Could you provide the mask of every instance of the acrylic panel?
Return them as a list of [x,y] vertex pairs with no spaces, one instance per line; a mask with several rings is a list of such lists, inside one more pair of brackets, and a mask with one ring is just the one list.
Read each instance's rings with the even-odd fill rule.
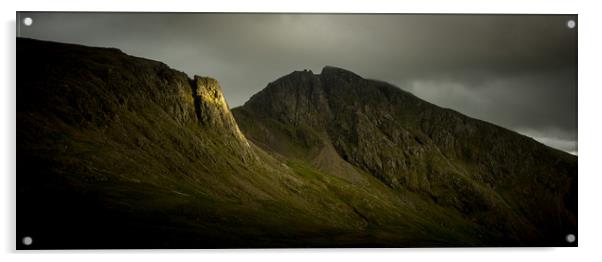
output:
[[17,12],[17,249],[347,248],[577,246],[577,15],[397,14],[244,13]]

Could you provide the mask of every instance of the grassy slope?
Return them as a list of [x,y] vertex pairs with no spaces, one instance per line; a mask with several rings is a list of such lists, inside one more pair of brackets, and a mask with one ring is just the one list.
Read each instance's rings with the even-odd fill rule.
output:
[[[33,232],[38,243],[51,247],[235,247],[320,246],[403,246],[472,244],[471,240],[464,239],[436,221],[449,220],[440,213],[418,215],[414,205],[427,206],[410,199],[402,198],[378,181],[366,176],[370,184],[360,187],[320,172],[301,162],[288,162],[286,167],[276,167],[282,164],[263,153],[260,167],[245,165],[236,159],[229,159],[219,146],[210,150],[225,163],[204,167],[182,155],[183,148],[169,148],[172,144],[148,150],[131,150],[132,145],[117,143],[111,138],[98,133],[57,130],[55,134],[38,134],[43,137],[51,137],[50,146],[26,146],[34,152],[20,150],[20,159],[36,162],[35,167],[22,162],[19,166],[28,170],[29,177],[19,177],[19,185],[26,195],[23,206],[27,217],[19,228],[29,228],[31,224],[38,230],[51,232]],[[90,245],[90,240],[69,229],[74,223],[86,231],[102,223],[100,230],[87,236],[97,239],[95,245]],[[56,236],[49,242],[45,243],[47,235]],[[63,195],[55,196],[58,187]],[[74,203],[72,198],[85,199]],[[57,234],[66,238],[57,241]],[[145,137],[141,134],[129,133],[134,136]],[[39,221],[40,216],[48,220]],[[88,211],[80,214],[82,208]]]

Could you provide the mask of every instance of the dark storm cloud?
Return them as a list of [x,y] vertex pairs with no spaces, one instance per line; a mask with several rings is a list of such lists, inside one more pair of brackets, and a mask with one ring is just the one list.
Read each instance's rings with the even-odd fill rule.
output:
[[551,146],[572,152],[577,152],[577,75],[576,30],[567,28],[566,22],[576,16],[478,15],[334,15],[310,14],[184,14],[22,13],[20,17],[31,16],[34,20],[33,26],[20,28],[21,36],[64,42],[80,43],[88,45],[117,47],[130,54],[162,61],[174,68],[193,74],[212,76],[220,81],[231,107],[240,105],[270,82],[294,70],[311,69],[317,74],[324,65],[334,65],[349,69],[365,77],[387,81],[397,85],[432,103],[521,132]]

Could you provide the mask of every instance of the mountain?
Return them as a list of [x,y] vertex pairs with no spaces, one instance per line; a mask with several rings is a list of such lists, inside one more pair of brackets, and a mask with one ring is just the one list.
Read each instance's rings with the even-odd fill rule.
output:
[[209,77],[196,76],[192,78],[159,62],[130,56],[114,48],[98,48],[18,38],[17,43],[17,222],[17,244],[24,235],[34,239],[32,246],[17,245],[19,249],[111,248],[351,247],[468,246],[515,246],[564,245],[564,234],[576,232],[576,157],[554,150],[513,132],[429,104],[386,83],[364,79],[348,71],[327,66],[319,76],[309,72],[295,72],[272,83],[243,106],[230,111],[218,81]]
[[321,171],[359,185],[363,183],[360,173],[370,174],[388,187],[402,195],[412,194],[446,209],[460,212],[462,218],[478,224],[507,243],[553,243],[572,231],[576,232],[576,216],[577,160],[575,156],[548,147],[530,138],[491,124],[465,116],[452,110],[440,108],[385,82],[365,79],[347,70],[326,66],[318,76],[307,70],[294,72],[270,84],[241,107],[233,110],[243,132],[256,145],[285,159],[293,159],[310,164]]

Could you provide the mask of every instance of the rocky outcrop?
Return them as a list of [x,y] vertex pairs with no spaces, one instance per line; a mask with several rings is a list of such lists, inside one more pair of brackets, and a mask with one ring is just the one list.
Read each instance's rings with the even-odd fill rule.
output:
[[221,88],[217,80],[209,77],[203,77],[195,75],[192,81],[192,91],[194,98],[195,107],[199,123],[205,128],[213,132],[226,136],[226,140],[229,145],[237,149],[233,154],[240,154],[244,160],[256,158],[250,149],[250,145],[240,130],[235,120],[225,99]]
[[219,129],[229,133],[241,140],[244,140],[244,136],[240,132],[238,127],[231,113],[220,86],[217,80],[209,77],[194,76],[193,83],[193,92],[196,110],[200,123],[206,126]]
[[263,90],[253,96],[249,101],[245,103],[245,108],[255,110],[253,113],[261,114],[265,114],[284,123],[296,126],[302,123],[304,124],[319,125],[323,123],[324,118],[330,117],[330,110],[326,98],[325,92],[319,77],[315,76],[312,71],[305,70],[303,71],[296,71],[271,83]]

